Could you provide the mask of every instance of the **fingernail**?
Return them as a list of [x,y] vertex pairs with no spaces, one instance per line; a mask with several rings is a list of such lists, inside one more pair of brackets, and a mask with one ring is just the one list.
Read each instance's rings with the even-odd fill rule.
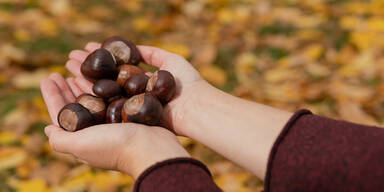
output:
[[48,135],[48,138],[51,131],[52,127],[50,126],[46,126],[44,129],[44,131],[47,137]]

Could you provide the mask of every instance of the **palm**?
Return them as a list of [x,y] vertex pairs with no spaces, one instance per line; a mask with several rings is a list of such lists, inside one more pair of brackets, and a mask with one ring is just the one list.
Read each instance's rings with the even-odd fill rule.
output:
[[[175,76],[177,83],[177,92],[176,96],[165,108],[164,126],[170,128],[174,128],[183,123],[179,117],[183,107],[189,99],[188,97],[193,93],[192,88],[198,82],[202,80],[202,79],[198,72],[182,57],[154,47],[144,46],[138,46],[139,49],[145,63],[171,72]],[[73,102],[75,97],[85,92],[88,93],[92,93],[92,83],[83,78],[80,69],[81,64],[90,53],[101,46],[97,43],[89,43],[85,48],[86,51],[78,50],[72,51],[68,58],[70,58],[66,64],[67,69],[76,77],[65,80],[58,74],[52,74],[48,80],[43,81],[42,86],[42,91],[48,107],[52,120],[56,122],[58,112],[66,103]]]

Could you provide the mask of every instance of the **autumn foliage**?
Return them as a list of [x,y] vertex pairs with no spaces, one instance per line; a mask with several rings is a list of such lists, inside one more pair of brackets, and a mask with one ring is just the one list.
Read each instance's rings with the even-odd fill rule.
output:
[[[39,90],[39,81],[53,71],[69,76],[64,66],[69,52],[73,49],[80,49],[89,41],[99,41],[113,35],[120,35],[138,44],[158,46],[186,57],[210,83],[237,96],[291,111],[306,107],[317,114],[365,124],[382,125],[384,118],[384,2],[380,0],[361,1],[321,0],[166,0],[111,0],[107,1],[97,0],[78,1],[72,0],[0,0],[0,191],[42,192],[57,191],[131,191],[134,182],[130,177],[117,172],[94,169],[77,162],[73,157],[52,151],[42,130],[50,121]],[[262,190],[263,185],[260,180],[198,143],[186,138],[179,139],[192,155],[208,165],[218,185],[226,191],[243,192]]]

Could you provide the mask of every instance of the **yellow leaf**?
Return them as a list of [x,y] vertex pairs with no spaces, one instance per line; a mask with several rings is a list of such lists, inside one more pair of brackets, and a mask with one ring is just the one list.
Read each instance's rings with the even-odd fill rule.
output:
[[27,42],[31,40],[31,36],[30,32],[24,29],[18,29],[20,30],[16,30],[14,33],[15,38],[19,41]]
[[346,10],[352,13],[359,14],[364,14],[368,13],[369,9],[369,7],[367,3],[363,2],[360,2],[352,1],[345,4],[346,7]]
[[111,7],[97,5],[92,7],[88,10],[88,15],[91,17],[98,19],[108,19],[112,18],[114,13],[112,9],[109,8]]
[[374,67],[375,63],[374,57],[372,52],[368,51],[361,53],[353,62],[345,65],[341,68],[338,71],[340,75],[348,77],[352,77],[356,76],[365,72],[368,72]]
[[117,0],[118,4],[126,10],[131,11],[140,11],[141,9],[141,2],[137,0],[128,0],[130,1],[122,0]]
[[19,187],[18,192],[47,192],[48,190],[48,188],[44,180],[40,179],[32,179],[34,180],[26,181],[22,181],[21,184],[20,189]]
[[311,29],[304,29],[297,31],[297,38],[305,41],[314,40],[316,40],[322,38],[323,35],[324,34],[319,31]]
[[93,178],[93,182],[98,189],[102,191],[104,191],[110,187],[111,186],[117,183],[118,177],[117,179],[116,175],[111,174],[108,172],[98,172],[100,173],[96,173]]
[[202,76],[208,81],[216,85],[222,86],[226,84],[227,80],[227,75],[224,70],[221,69],[215,66],[210,65],[208,66],[204,66],[201,68],[199,70]]
[[356,46],[362,50],[368,49],[369,48],[373,46],[377,40],[377,38],[374,33],[370,32],[353,32],[351,35],[351,42],[356,45]]
[[50,19],[45,19],[39,22],[40,25],[40,29],[43,34],[47,36],[52,36],[50,37],[58,35],[59,30],[57,25],[54,20]]
[[324,50],[323,46],[319,44],[313,44],[306,48],[305,53],[306,56],[310,59],[315,60],[317,59],[323,54]]
[[248,76],[250,76],[255,70],[257,63],[258,59],[257,58],[253,53],[247,52],[242,54],[236,59],[235,66],[236,73],[240,81],[244,81],[243,82],[248,80]]
[[[8,80],[5,74],[1,73],[0,76],[0,84],[5,83],[7,80],[8,82]],[[0,66],[1,68],[1,63]],[[1,60],[1,56],[0,58]]]
[[0,10],[0,24],[10,24],[8,23],[12,22],[12,16],[9,12]]
[[179,137],[177,137],[180,143],[185,147],[194,142],[193,141],[193,140],[189,138],[185,137],[177,136]]
[[14,142],[18,139],[17,138],[16,134],[12,131],[0,131],[0,144],[3,145],[9,144]]
[[34,105],[37,109],[39,116],[38,114],[39,119],[40,119],[47,123],[51,123],[51,120],[47,109],[44,101],[42,97],[41,96],[37,96],[32,100]]
[[[31,123],[29,118],[27,109],[24,108],[20,106],[19,107],[15,109],[8,113],[7,114],[4,118],[4,122],[3,120],[5,126],[9,126],[14,128],[15,131],[17,127],[17,130],[25,130],[30,124]],[[20,121],[20,119],[23,119],[23,121]]]
[[245,185],[246,180],[250,178],[252,176],[251,175],[244,173],[225,173],[223,174],[214,179],[218,186],[219,186],[225,191],[248,192],[251,192],[252,190],[247,188]]
[[232,23],[233,23],[234,19],[233,15],[235,14],[230,10],[226,9],[228,8],[224,8],[220,10],[219,10],[217,14],[218,20],[220,22],[225,24]]
[[273,83],[266,83],[262,86],[264,86],[264,90],[267,97],[268,98],[275,101],[288,102],[298,102],[302,101],[304,95],[301,94],[302,90],[301,91],[302,87],[298,84],[292,81],[288,81],[290,82],[285,82],[277,84]]
[[119,181],[118,181],[120,185],[132,185],[134,182],[133,178],[127,175],[123,174],[120,173]]
[[345,101],[364,102],[369,101],[374,95],[375,94],[374,90],[368,87],[359,85],[354,85],[348,84],[339,80],[333,80],[329,85],[328,91],[331,96],[336,99],[340,101]]
[[166,50],[180,55],[186,58],[188,58],[190,55],[190,51],[189,47],[183,44],[170,43],[168,44],[164,44],[160,45],[160,47]]
[[53,15],[62,17],[67,16],[71,13],[71,4],[70,0],[39,0],[43,2],[40,3],[40,5],[44,6],[45,9]]
[[21,62],[22,61],[25,59],[26,55],[26,53],[21,49],[12,45],[13,44],[9,44],[5,43],[7,44],[0,45],[0,56],[3,56],[9,59]]
[[13,85],[17,88],[25,89],[26,88],[39,88],[40,82],[43,78],[45,78],[50,74],[45,70],[38,70],[34,72],[22,72],[15,76],[11,81]]
[[13,147],[4,147],[0,148],[0,170],[16,167],[21,164],[26,160],[27,155],[25,151],[19,148]]
[[361,105],[361,104],[354,102],[340,102],[337,108],[340,115],[343,120],[345,120],[357,123],[372,125],[377,125],[377,123],[374,119],[374,118],[370,116],[364,111],[362,106]]
[[71,29],[75,32],[81,34],[99,33],[102,29],[103,28],[103,24],[97,21],[86,18],[80,18],[82,19],[75,20],[72,25]]
[[372,17],[374,18],[369,18],[367,21],[368,28],[373,31],[378,32],[384,32],[384,19],[376,17]]
[[340,18],[340,19],[339,23],[342,28],[345,29],[352,30],[358,28],[361,24],[362,26],[362,21],[359,17],[351,16],[347,16]]
[[62,65],[53,65],[55,66],[51,66],[49,69],[50,72],[55,72],[61,74],[61,75],[65,75],[67,73],[67,69]]
[[61,189],[65,191],[80,190],[80,191],[85,189],[85,188],[89,183],[93,181],[94,177],[94,175],[88,167],[84,166],[80,166],[77,170],[76,169],[74,170],[73,168],[72,172],[79,171],[77,174],[67,179],[60,187]]
[[22,178],[26,178],[30,176],[33,171],[40,165],[40,162],[36,159],[28,159],[28,160],[24,162],[24,163],[17,167],[16,172],[18,177]]
[[149,22],[148,18],[144,17],[137,17],[139,18],[135,18],[132,22],[134,23],[132,23],[134,28],[139,31],[145,31],[149,30],[150,26],[151,28],[150,20]]
[[272,83],[277,83],[283,81],[293,80],[294,79],[298,77],[296,76],[292,76],[292,74],[296,74],[300,72],[290,69],[285,69],[275,68],[265,72],[264,75],[266,81]]
[[324,63],[310,63],[305,66],[305,67],[308,73],[315,77],[325,77],[329,75],[331,71],[330,70],[327,66],[324,65]]

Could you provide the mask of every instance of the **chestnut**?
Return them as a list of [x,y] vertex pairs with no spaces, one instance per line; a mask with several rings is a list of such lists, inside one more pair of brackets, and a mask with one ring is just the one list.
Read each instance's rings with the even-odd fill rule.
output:
[[171,73],[167,71],[163,70],[158,70],[160,71],[156,71],[148,81],[146,89],[146,91],[152,94],[159,99],[161,103],[165,104],[169,102],[175,94],[176,92],[176,84],[175,79]]
[[163,108],[161,104],[158,99],[151,94],[147,93],[143,93],[143,94],[133,96],[124,103],[122,111],[122,118],[124,122],[129,122],[140,123],[148,125],[158,125],[160,122],[162,116],[163,110]]
[[116,62],[110,52],[105,49],[101,48],[100,48],[89,54],[81,66],[81,72],[85,78],[86,78],[92,82],[94,82],[99,79],[116,79],[118,72]]
[[113,36],[104,41],[104,42],[101,47],[109,51],[115,58],[118,65],[126,64],[137,65],[138,65],[141,60],[141,57],[136,45],[129,41],[121,37],[117,36]]
[[96,81],[93,87],[93,92],[98,96],[102,98],[108,102],[112,102],[112,101],[121,97],[123,93],[122,91],[122,87],[115,81],[107,79],[102,79],[97,81]]
[[147,75],[143,74],[138,74],[134,75],[127,80],[124,86],[125,91],[128,96],[129,97],[140,94],[145,92],[147,83],[149,79],[149,78]]
[[102,98],[94,96],[90,94],[86,94],[86,93],[77,97],[76,101],[84,107],[88,109],[91,113],[95,121],[95,123],[100,124],[104,123],[105,121],[106,107],[105,103]]
[[124,86],[127,79],[128,79],[132,76],[136,74],[146,73],[145,72],[145,71],[139,67],[131,65],[121,65],[119,68],[119,74],[118,72],[117,82],[122,86]]
[[66,130],[69,131],[73,132],[90,126],[94,125],[94,121],[93,117],[91,113],[88,109],[77,103],[70,103],[63,107],[60,111],[58,115],[58,122],[60,126],[61,127]]
[[114,101],[110,104],[109,104],[106,115],[106,122],[109,123],[121,123],[122,121],[122,109],[124,104],[127,99],[128,98],[121,98],[119,99]]

